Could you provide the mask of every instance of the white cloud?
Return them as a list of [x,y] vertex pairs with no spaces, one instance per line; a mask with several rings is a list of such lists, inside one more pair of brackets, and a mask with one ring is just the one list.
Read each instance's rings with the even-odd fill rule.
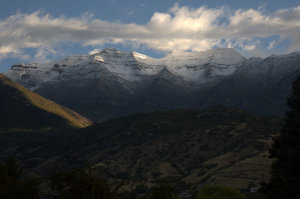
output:
[[[57,46],[70,43],[79,43],[83,46],[93,46],[98,47],[107,44],[116,44],[131,45],[135,47],[145,46],[154,50],[169,51],[173,49],[197,51],[205,50],[217,47],[231,47],[238,48],[242,51],[254,51],[257,49],[265,49],[266,51],[275,49],[279,42],[286,40],[290,41],[289,51],[299,50],[300,46],[300,6],[295,8],[285,9],[281,9],[272,13],[266,13],[263,9],[231,10],[229,7],[213,8],[202,7],[195,9],[187,7],[180,7],[177,3],[175,6],[165,13],[155,12],[146,24],[140,25],[134,23],[128,24],[123,24],[119,22],[109,22],[94,18],[89,14],[79,17],[68,18],[63,16],[57,17],[53,17],[49,14],[43,14],[39,12],[34,12],[29,14],[17,13],[1,21],[0,22],[0,59],[11,56],[15,56],[24,55],[24,49],[29,48],[36,49],[35,59],[42,60],[47,60],[47,55],[60,53],[53,49]],[[257,40],[267,39],[274,36],[281,38],[275,42],[271,41],[268,45],[265,46]]]
[[45,46],[47,47],[39,47],[36,52],[34,59],[36,62],[41,63],[45,63],[51,61],[48,57],[51,55],[55,55],[59,53],[60,52],[56,52],[58,51],[50,47]]

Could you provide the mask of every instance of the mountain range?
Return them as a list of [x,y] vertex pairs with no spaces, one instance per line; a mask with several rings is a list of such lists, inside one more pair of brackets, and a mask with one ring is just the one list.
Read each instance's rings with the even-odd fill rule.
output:
[[[246,59],[232,49],[217,49],[198,53],[173,51],[164,58],[156,59],[134,52],[122,52],[115,49],[106,49],[94,55],[74,55],[62,60],[44,64],[15,64],[5,75],[0,75],[0,118],[0,160],[12,154],[19,160],[26,174],[47,175],[53,170],[81,167],[88,161],[97,175],[103,176],[113,183],[126,180],[125,189],[132,190],[139,184],[151,186],[164,179],[183,188],[193,188],[197,189],[206,183],[215,183],[226,184],[236,188],[246,188],[251,184],[269,180],[272,161],[269,157],[268,150],[273,136],[279,134],[282,118],[275,116],[264,116],[251,113],[239,109],[220,106],[210,106],[217,104],[244,108],[256,113],[273,114],[282,114],[285,108],[285,97],[288,93],[294,76],[299,74],[300,52],[280,56],[274,55],[264,59],[258,58]],[[96,121],[112,118],[93,125],[87,117]],[[135,113],[127,116],[118,117],[129,113]],[[211,107],[201,111],[196,109]]]
[[10,70],[4,73],[7,77],[29,89],[33,90],[44,97],[54,101],[96,121],[112,118],[136,112],[148,112],[158,110],[167,110],[177,108],[193,108],[202,109],[214,105],[222,105],[239,108],[258,114],[275,114],[282,115],[286,108],[285,99],[289,92],[291,83],[295,76],[300,73],[300,53],[293,53],[285,55],[272,55],[266,58],[245,58],[233,49],[217,49],[200,52],[189,52],[173,51],[164,57],[159,59],[152,58],[136,52],[122,52],[116,49],[109,48],[92,55],[74,55],[61,60],[43,64],[34,63],[13,65]]

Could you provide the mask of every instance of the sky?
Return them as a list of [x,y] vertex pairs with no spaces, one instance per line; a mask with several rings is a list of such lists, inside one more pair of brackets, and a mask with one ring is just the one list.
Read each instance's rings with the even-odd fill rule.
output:
[[255,56],[264,57],[274,54],[285,54],[300,50],[300,0],[271,0],[267,1],[259,0],[147,0],[31,0],[1,0],[0,15],[0,73],[8,70],[12,64],[21,62],[28,63],[33,62],[42,63],[57,60],[73,54],[91,54],[99,52],[105,48],[112,47],[124,51],[136,51],[158,59],[173,50],[192,51],[202,51],[217,48],[234,48],[244,56],[249,57]]

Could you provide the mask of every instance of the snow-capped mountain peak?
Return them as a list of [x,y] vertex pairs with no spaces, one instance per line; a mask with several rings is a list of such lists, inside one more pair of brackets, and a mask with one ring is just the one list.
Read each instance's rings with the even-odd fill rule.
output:
[[229,48],[223,48],[219,49],[215,49],[206,51],[196,52],[187,52],[176,50],[171,51],[163,60],[167,61],[173,65],[179,66],[186,65],[202,65],[207,64],[228,65],[235,65],[239,64],[245,60],[245,58],[239,54],[236,50]]
[[186,52],[175,50],[164,57],[159,59],[153,58],[137,52],[123,52],[113,48],[107,48],[100,52],[92,55],[73,55],[61,60],[43,64],[20,64],[12,66],[10,70],[5,73],[10,78],[25,85],[32,90],[36,89],[45,82],[62,80],[66,78],[71,78],[80,76],[86,78],[97,77],[103,75],[101,71],[105,70],[109,72],[114,76],[130,82],[141,81],[145,79],[159,74],[163,69],[167,69],[171,73],[187,81],[191,81],[195,83],[204,83],[208,81],[213,81],[215,77],[231,75],[245,59],[233,49],[217,49],[200,52]]
[[171,52],[165,57],[160,60],[168,67],[168,70],[177,75],[182,76],[186,80],[190,81],[194,81],[202,83],[215,76],[223,76],[232,74],[237,68],[237,67],[246,59],[233,49],[227,48],[229,49],[217,49],[199,52],[184,52],[176,50]]
[[226,105],[260,113],[283,113],[285,100],[294,76],[300,73],[300,53],[293,53],[286,55],[275,55],[264,58],[252,58],[246,59],[233,49],[216,49],[199,52],[184,52],[176,50],[159,59],[153,58],[137,52],[124,52],[111,48],[92,55],[73,55],[61,60],[42,64],[15,64],[9,71],[5,72],[6,76],[26,87],[37,92],[45,97],[97,119],[104,117],[118,116],[134,112],[138,112],[186,107],[197,108],[202,108],[214,105]]

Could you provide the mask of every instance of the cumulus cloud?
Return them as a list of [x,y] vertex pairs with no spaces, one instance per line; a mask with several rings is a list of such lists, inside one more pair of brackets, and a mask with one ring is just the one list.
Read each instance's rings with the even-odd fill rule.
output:
[[[196,9],[187,7],[181,7],[177,4],[166,13],[158,12],[154,13],[147,23],[142,25],[133,23],[129,24],[124,24],[116,22],[111,22],[93,18],[90,14],[78,17],[69,18],[62,16],[56,17],[38,12],[28,13],[30,14],[17,13],[5,19],[0,21],[0,60],[6,57],[24,55],[23,49],[31,48],[36,50],[35,59],[47,60],[47,54],[54,54],[58,53],[55,49],[56,46],[70,43],[78,43],[84,46],[91,46],[100,47],[107,44],[116,44],[131,45],[136,48],[140,46],[144,46],[155,50],[168,51],[175,49],[182,50],[199,51],[206,50],[217,47],[229,47],[238,48],[242,51],[255,51],[259,45],[260,51],[263,47],[266,51],[276,48],[277,44],[286,40],[290,41],[289,51],[299,50],[300,44],[300,6],[288,9],[281,9],[271,13],[267,13],[262,9],[233,10],[227,7],[214,8],[201,7]],[[269,45],[263,46],[261,40],[268,39],[277,35],[278,40],[268,41]]]

